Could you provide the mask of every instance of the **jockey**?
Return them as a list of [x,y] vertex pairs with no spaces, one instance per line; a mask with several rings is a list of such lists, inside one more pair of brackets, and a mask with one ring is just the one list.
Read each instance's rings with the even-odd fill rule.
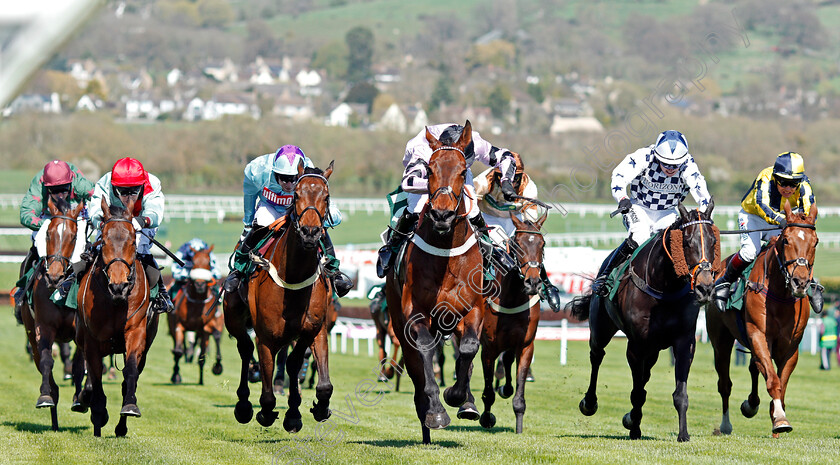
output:
[[[295,185],[298,175],[298,166],[313,167],[312,162],[297,145],[285,145],[273,153],[265,154],[251,161],[245,168],[243,185],[244,197],[244,228],[238,243],[238,248],[234,253],[234,264],[224,284],[225,291],[229,293],[237,290],[251,263],[249,254],[271,230],[267,226],[286,214],[294,198]],[[322,240],[322,251],[326,257],[325,272],[333,281],[335,291],[340,296],[345,296],[354,285],[348,276],[340,271],[332,242],[325,228]],[[336,205],[331,202],[325,220],[325,227],[335,227],[341,223],[342,216]]]
[[[591,287],[593,294],[604,296],[607,290],[604,284],[613,268],[628,258],[637,247],[656,233],[674,223],[678,216],[677,205],[684,200],[689,192],[700,207],[706,209],[711,199],[704,178],[689,151],[685,137],[679,131],[669,130],[661,133],[653,145],[641,148],[628,155],[612,172],[611,189],[630,235],[604,262]],[[630,187],[629,198],[626,187],[629,183]]]
[[[199,238],[194,238],[183,244],[175,253],[176,257],[184,262],[183,267],[174,260],[171,266],[172,275],[174,280],[169,290],[171,295],[175,296],[183,285],[191,276],[191,272],[193,268],[193,258],[195,253],[208,248],[208,244]],[[217,263],[215,253],[209,251],[211,269],[207,281],[216,280],[220,279],[221,275],[221,271]]]
[[[497,168],[489,168],[474,178],[474,186],[479,208],[487,224],[490,228],[490,236],[495,244],[504,244],[512,238],[516,229],[509,212],[516,212],[520,219],[535,222],[548,212],[536,203],[530,203],[526,200],[518,199],[512,202],[505,201],[501,186],[501,170]],[[524,173],[524,165],[519,154],[512,152],[516,165],[515,173],[511,184],[518,196],[536,199],[538,194],[537,186],[528,175]],[[546,299],[553,310],[557,311],[561,308],[559,290],[549,281],[543,262],[540,268]]]
[[151,240],[155,235],[164,215],[164,197],[159,179],[145,170],[141,162],[135,159],[127,157],[117,161],[110,172],[105,174],[96,184],[95,191],[90,203],[90,220],[97,229],[101,228],[102,217],[101,202],[103,197],[108,205],[115,205],[125,208],[128,203],[135,201],[132,222],[137,233],[137,246],[136,250],[138,258],[144,266],[149,282],[150,288],[158,287],[157,295],[151,303],[153,310],[159,313],[170,312],[174,309],[171,299],[161,279],[160,270],[150,250],[152,244]]
[[[17,320],[21,324],[21,308],[27,289],[31,286],[32,266],[37,259],[46,255],[46,233],[50,222],[47,206],[48,200],[52,197],[54,204],[64,200],[74,207],[79,203],[88,201],[92,195],[94,186],[74,165],[60,160],[52,160],[30,181],[30,186],[21,203],[20,210],[20,221],[22,225],[34,231],[32,235],[33,244],[21,266],[21,278],[15,296],[15,306],[14,313]],[[77,241],[72,260],[78,260],[84,248],[85,240]],[[85,231],[87,222],[81,214],[78,220],[78,231]]]
[[[808,213],[815,202],[814,194],[808,178],[805,174],[804,161],[800,154],[793,152],[786,152],[778,155],[773,166],[762,169],[741,202],[741,209],[738,216],[740,230],[764,229],[778,226],[777,230],[742,233],[740,237],[741,248],[732,258],[728,264],[724,274],[715,284],[715,304],[720,311],[724,311],[730,292],[730,286],[755,259],[761,247],[762,240],[768,240],[779,235],[786,224],[784,209],[785,200],[790,203],[792,211]],[[818,314],[823,306],[822,286],[812,282],[813,291],[809,297],[811,305]]]
[[[407,143],[403,160],[404,172],[401,187],[408,195],[408,205],[391,221],[396,223],[396,228],[391,228],[386,244],[380,248],[377,265],[377,275],[383,278],[393,263],[393,257],[404,241],[415,228],[420,214],[428,200],[428,163],[433,153],[425,136],[426,130],[445,144],[453,144],[457,142],[464,127],[456,124],[447,123],[426,127]],[[501,174],[500,188],[505,201],[512,201],[517,194],[511,183],[516,169],[516,163],[512,153],[509,149],[495,147],[481,137],[477,131],[472,131],[472,142],[465,151],[467,169],[465,187],[465,195],[475,199],[472,174],[469,168],[475,160],[499,169]],[[486,229],[486,224],[477,205],[474,204],[468,214],[470,221],[477,230]]]

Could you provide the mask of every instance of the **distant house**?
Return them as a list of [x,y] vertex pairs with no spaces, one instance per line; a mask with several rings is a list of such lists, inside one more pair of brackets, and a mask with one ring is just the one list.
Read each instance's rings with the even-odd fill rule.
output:
[[39,94],[24,94],[20,95],[1,111],[4,118],[17,113],[54,113],[56,114],[61,112],[61,106],[58,94],[55,92],[49,95]]
[[238,82],[239,78],[239,71],[237,67],[230,58],[226,58],[221,62],[216,62],[208,64],[203,70],[204,74],[219,82]]
[[182,72],[178,68],[174,68],[167,73],[166,79],[168,87],[173,87],[178,84],[182,77]]
[[84,60],[69,60],[68,62],[69,72],[70,76],[74,78],[78,86],[83,89],[86,88],[89,83],[93,78],[96,70],[96,65],[94,61],[89,59]]
[[102,108],[104,104],[103,104],[102,100],[96,97],[86,94],[81,97],[77,103],[75,107],[75,111],[85,111],[94,112]]
[[555,114],[549,131],[552,134],[557,134],[573,132],[604,132],[605,128],[597,119],[591,116],[573,117],[565,117]]
[[148,95],[142,95],[130,98],[125,101],[125,120],[138,120],[140,119],[155,120],[160,114],[160,109],[153,99]]
[[419,103],[406,108],[405,114],[408,121],[407,132],[413,134],[417,133],[429,124],[428,115]]
[[408,122],[406,116],[396,103],[392,103],[384,113],[382,117],[376,125],[377,129],[389,130],[396,132],[405,133],[407,129],[407,124]]
[[220,94],[215,96],[210,100],[204,103],[200,119],[209,120],[214,120],[219,119],[225,116],[250,116],[255,119],[260,119],[260,111],[253,96],[249,94],[234,94]]
[[368,125],[367,110],[366,104],[350,104],[343,102],[330,112],[325,123],[328,126],[334,126],[349,127],[355,124],[364,125]]
[[277,99],[271,112],[275,115],[299,121],[309,120],[315,117],[314,109],[311,104],[307,99],[297,96],[284,96]]
[[194,121],[201,120],[203,115],[204,111],[205,102],[201,98],[195,97],[187,104],[184,112],[181,119],[188,121]]
[[322,92],[321,86],[323,79],[317,71],[313,70],[302,69],[295,77],[295,80],[300,87],[300,95],[305,96],[320,96]]

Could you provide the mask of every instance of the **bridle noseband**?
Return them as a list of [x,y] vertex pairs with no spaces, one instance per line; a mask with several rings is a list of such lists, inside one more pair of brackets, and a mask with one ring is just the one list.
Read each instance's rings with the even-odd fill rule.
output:
[[[784,260],[783,254],[787,241],[785,237],[780,237],[781,246],[776,248],[776,259],[781,272],[785,280],[786,288],[790,288],[793,272],[789,272],[788,268],[791,264],[795,265],[792,270],[795,271],[797,267],[803,266],[808,270],[809,280],[813,275],[813,263],[809,262],[805,257],[798,257],[792,260]],[[816,230],[816,225],[804,223],[788,223],[784,229],[795,227],[807,229]],[[782,234],[785,233],[783,229]]]

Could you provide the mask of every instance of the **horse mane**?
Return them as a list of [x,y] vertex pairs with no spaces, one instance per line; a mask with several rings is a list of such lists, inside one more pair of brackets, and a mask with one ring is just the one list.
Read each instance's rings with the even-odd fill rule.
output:
[[54,197],[53,202],[56,207],[62,214],[66,214],[70,211],[71,207],[69,202],[65,199],[61,198],[55,199]]
[[304,173],[302,174],[313,174],[320,175],[322,176],[324,172],[322,169],[315,167],[305,167],[304,169]]
[[128,217],[128,210],[124,207],[113,204],[109,206],[109,212],[112,217],[124,218],[127,219]]

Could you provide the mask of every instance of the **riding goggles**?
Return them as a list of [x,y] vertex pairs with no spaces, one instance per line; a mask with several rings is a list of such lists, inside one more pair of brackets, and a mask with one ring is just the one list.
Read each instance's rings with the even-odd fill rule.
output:
[[780,187],[791,188],[795,188],[799,186],[801,182],[800,180],[792,179],[788,179],[779,177],[775,177],[775,181]]
[[297,175],[287,175],[276,173],[275,174],[275,178],[278,183],[293,183],[296,181]]
[[121,197],[128,196],[139,196],[142,190],[142,186],[114,186],[114,191],[117,195]]
[[676,170],[682,165],[672,164],[668,164],[660,162],[661,165],[664,170]]
[[71,189],[71,185],[69,184],[61,184],[63,185],[48,186],[47,188],[47,192],[51,194],[62,194],[69,193]]

